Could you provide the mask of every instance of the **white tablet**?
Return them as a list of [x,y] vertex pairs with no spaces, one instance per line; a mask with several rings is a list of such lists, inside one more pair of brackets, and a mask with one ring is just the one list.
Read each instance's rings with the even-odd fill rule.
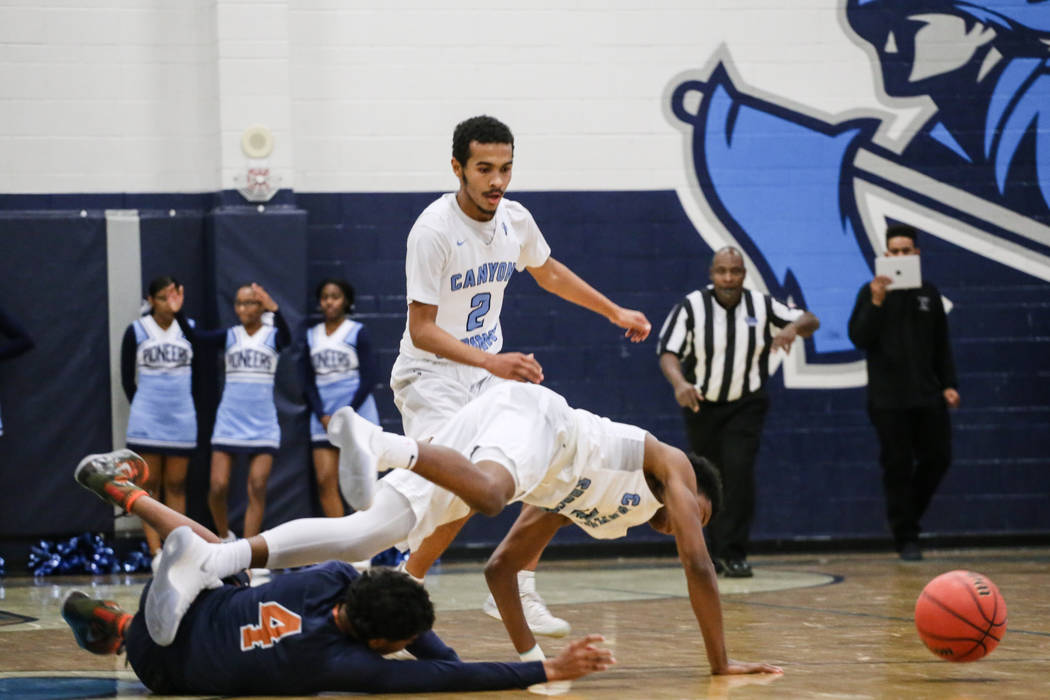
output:
[[890,278],[893,282],[886,288],[891,291],[918,288],[922,286],[920,259],[919,255],[905,255],[901,256],[884,256],[876,258],[875,263],[876,276],[883,275]]

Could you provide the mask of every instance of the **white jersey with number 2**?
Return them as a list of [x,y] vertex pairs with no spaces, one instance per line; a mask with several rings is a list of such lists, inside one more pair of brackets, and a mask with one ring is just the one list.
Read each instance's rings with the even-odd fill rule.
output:
[[[458,205],[455,193],[449,193],[436,200],[421,213],[409,233],[406,258],[407,300],[438,306],[436,325],[463,342],[490,353],[498,353],[504,345],[500,319],[505,287],[514,272],[542,265],[550,256],[550,249],[531,214],[519,203],[504,199],[499,203],[495,216],[490,221],[482,222],[469,218]],[[413,346],[407,325],[400,346],[401,355],[417,359],[446,362],[435,355]]]

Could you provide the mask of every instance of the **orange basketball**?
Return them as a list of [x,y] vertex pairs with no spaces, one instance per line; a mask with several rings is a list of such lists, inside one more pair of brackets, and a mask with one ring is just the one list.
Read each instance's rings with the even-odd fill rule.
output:
[[1006,629],[1007,613],[1005,602],[995,584],[985,576],[971,571],[955,570],[936,577],[925,586],[916,603],[915,622],[918,633],[925,645],[937,656],[948,661],[961,662],[975,661],[990,653],[1000,642]]

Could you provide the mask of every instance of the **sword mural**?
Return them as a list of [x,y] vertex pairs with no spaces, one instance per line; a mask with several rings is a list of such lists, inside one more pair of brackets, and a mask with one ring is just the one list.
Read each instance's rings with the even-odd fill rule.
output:
[[858,356],[845,331],[857,288],[872,276],[872,258],[883,251],[882,237],[888,220],[902,221],[980,255],[1044,281],[1050,281],[1050,0],[848,0],[842,10],[853,39],[867,48],[887,97],[927,97],[932,104],[924,121],[901,142],[883,136],[883,115],[861,116],[834,123],[751,92],[731,76],[732,62],[719,60],[705,78],[677,80],[670,92],[670,112],[685,130],[698,193],[723,229],[747,254],[766,288],[776,295],[791,298],[817,314],[823,323],[797,373],[814,377],[805,386],[846,386],[864,383]]

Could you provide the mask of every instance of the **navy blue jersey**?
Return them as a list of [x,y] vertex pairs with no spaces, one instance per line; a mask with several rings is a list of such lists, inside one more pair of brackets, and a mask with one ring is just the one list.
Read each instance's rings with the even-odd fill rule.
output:
[[126,637],[127,657],[140,679],[154,692],[208,694],[310,694],[325,691],[387,692],[460,691],[519,688],[547,680],[541,663],[464,663],[431,630],[407,648],[419,661],[387,660],[336,627],[333,610],[343,598],[347,585],[360,574],[344,562],[330,562],[275,577],[272,581],[254,589],[229,585],[202,593],[187,612],[171,647],[159,647],[149,638],[141,611],[133,620]]

